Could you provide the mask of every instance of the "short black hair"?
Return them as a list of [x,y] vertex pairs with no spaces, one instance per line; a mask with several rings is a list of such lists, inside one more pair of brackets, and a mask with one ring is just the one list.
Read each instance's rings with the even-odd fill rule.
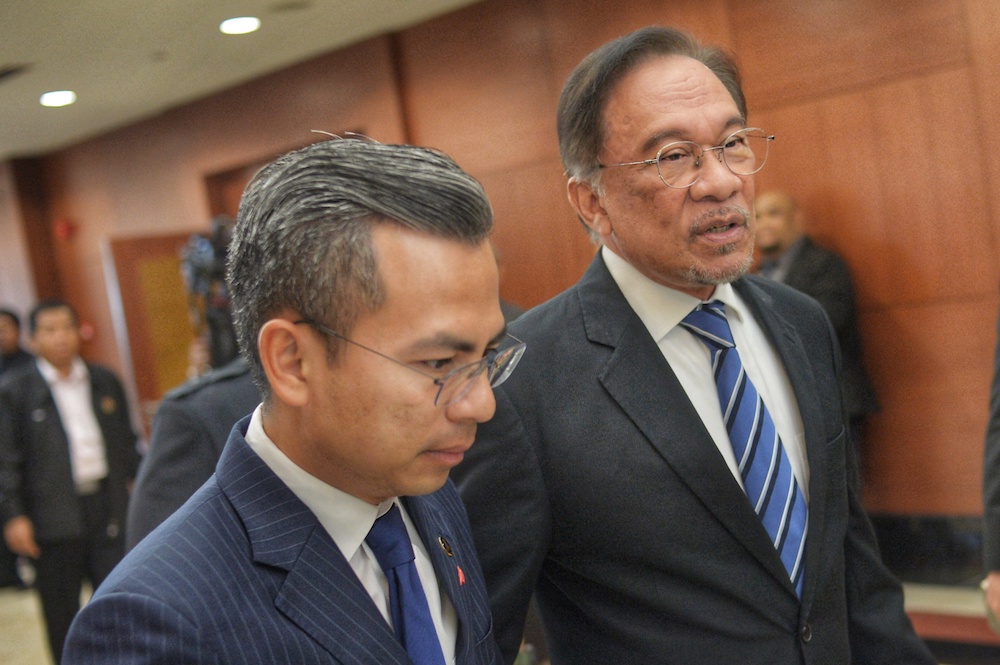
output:
[[67,309],[71,314],[75,324],[79,324],[79,318],[75,309],[72,305],[65,301],[57,298],[51,298],[40,301],[29,313],[29,334],[34,335],[37,329],[37,319],[42,312],[58,309]]
[[9,319],[14,323],[15,327],[20,330],[21,326],[21,322],[20,318],[17,313],[10,309],[4,308],[0,308],[0,317],[5,317]]

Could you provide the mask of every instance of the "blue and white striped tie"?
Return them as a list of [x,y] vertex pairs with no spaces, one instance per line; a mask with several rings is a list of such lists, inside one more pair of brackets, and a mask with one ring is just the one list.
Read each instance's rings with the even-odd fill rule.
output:
[[804,496],[794,475],[787,456],[771,417],[758,392],[746,374],[734,342],[722,301],[700,305],[680,323],[707,346],[711,354],[712,367],[724,420],[749,500],[776,548],[797,593],[801,596],[808,509]]

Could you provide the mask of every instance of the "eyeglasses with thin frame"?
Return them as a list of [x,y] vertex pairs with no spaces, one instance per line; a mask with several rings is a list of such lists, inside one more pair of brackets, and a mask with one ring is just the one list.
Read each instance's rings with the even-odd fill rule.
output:
[[440,377],[435,376],[369,347],[354,341],[315,321],[307,319],[301,319],[293,322],[295,325],[304,324],[311,326],[322,334],[336,338],[370,352],[433,380],[438,388],[433,404],[448,407],[464,398],[472,389],[476,380],[485,372],[491,388],[496,388],[507,380],[517,365],[526,348],[526,343],[509,334],[505,334],[517,344],[504,349],[487,349],[486,354],[482,359],[455,369]]
[[702,157],[707,153],[714,151],[721,162],[734,174],[744,176],[755,174],[763,168],[768,156],[770,143],[776,138],[757,128],[745,128],[730,134],[719,146],[705,147],[690,141],[677,141],[669,143],[660,148],[655,158],[651,159],[612,164],[597,164],[600,169],[616,167],[656,165],[658,174],[662,182],[670,188],[683,189],[693,186],[700,178],[702,173]]

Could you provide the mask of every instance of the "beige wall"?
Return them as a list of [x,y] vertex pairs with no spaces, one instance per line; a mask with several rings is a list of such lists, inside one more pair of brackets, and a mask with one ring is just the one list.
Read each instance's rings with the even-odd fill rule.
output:
[[[524,306],[534,305],[574,283],[594,252],[567,205],[555,140],[554,109],[565,76],[585,53],[608,39],[649,23],[675,24],[732,49],[742,63],[752,122],[778,135],[771,161],[759,177],[758,187],[781,186],[802,200],[816,238],[844,255],[856,278],[868,361],[884,408],[870,428],[866,500],[874,511],[979,514],[982,446],[998,304],[997,195],[1000,183],[1000,139],[993,111],[1000,103],[1000,7],[992,0],[487,0],[430,22],[328,55],[42,159],[49,194],[48,217],[74,219],[81,231],[67,241],[53,241],[63,290],[97,327],[92,354],[111,365],[121,362],[99,249],[105,238],[202,230],[210,219],[203,178],[310,141],[309,129],[361,131],[383,141],[404,140],[443,148],[484,182],[497,213],[496,239],[505,262],[504,296]],[[0,205],[0,230],[12,225],[10,206]],[[0,261],[18,250],[0,247]]]
[[0,272],[0,307],[12,308],[20,313],[26,313],[36,298],[23,219],[21,215],[12,169],[9,163],[0,163],[0,240],[0,265],[4,266]]

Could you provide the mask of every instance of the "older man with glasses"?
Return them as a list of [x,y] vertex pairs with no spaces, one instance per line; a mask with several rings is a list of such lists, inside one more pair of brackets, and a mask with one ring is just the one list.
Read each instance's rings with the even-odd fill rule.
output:
[[427,149],[334,138],[286,155],[257,173],[244,194],[230,250],[228,277],[239,340],[264,402],[234,428],[213,476],[179,511],[137,545],[96,594],[72,627],[63,663],[313,663],[426,665],[499,663],[484,583],[462,502],[447,476],[473,444],[477,426],[494,414],[493,388],[509,377],[525,348],[506,334],[498,296],[498,271],[488,239],[493,215],[480,185],[442,154]]
[[570,204],[601,249],[578,284],[510,324],[531,349],[517,375],[497,390],[497,415],[480,429],[471,455],[456,472],[483,561],[501,647],[510,661],[517,648],[529,599],[536,593],[553,665],[625,663],[815,665],[933,663],[905,615],[900,587],[880,561],[872,531],[857,494],[855,466],[837,377],[840,353],[830,323],[816,302],[782,285],[748,275],[754,244],[754,174],[765,166],[773,136],[750,125],[736,67],[726,55],[674,29],[648,27],[609,43],[589,54],[570,76],[560,99],[558,125]]

